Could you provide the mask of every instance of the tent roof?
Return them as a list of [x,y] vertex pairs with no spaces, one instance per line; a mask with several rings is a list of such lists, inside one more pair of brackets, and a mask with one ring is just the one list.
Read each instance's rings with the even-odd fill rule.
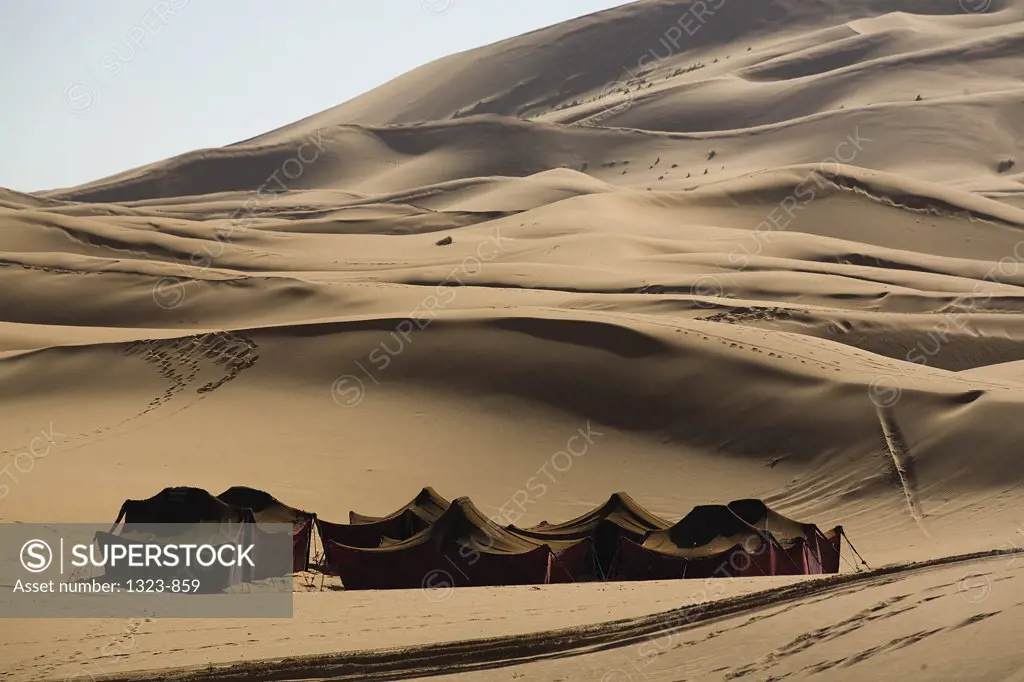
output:
[[322,519],[317,519],[318,530],[323,540],[330,540],[340,544],[352,547],[377,547],[385,540],[392,542],[405,539],[425,528],[430,522],[424,520],[411,509],[406,509],[398,514],[375,521],[363,523],[340,524],[328,522]]
[[254,516],[250,509],[237,507],[221,500],[202,489],[191,487],[173,487],[166,488],[150,498],[141,500],[128,499],[123,504],[121,510],[126,524],[181,523],[218,522],[254,522]]
[[696,507],[682,519],[670,528],[651,533],[642,544],[644,548],[663,554],[685,558],[702,558],[716,555],[741,545],[749,551],[754,551],[763,544],[764,539],[757,529],[741,520],[726,505],[705,505]]
[[743,499],[731,502],[727,505],[731,512],[746,523],[760,530],[769,532],[784,545],[801,538],[812,537],[819,528],[814,524],[798,522],[773,510],[762,501],[758,499]]
[[125,524],[118,531],[117,536],[126,540],[142,542],[174,538],[176,542],[209,542],[213,539],[225,539],[236,542],[242,530],[242,525],[255,523],[252,511],[247,508],[235,507],[220,500],[203,489],[188,487],[174,487],[165,489],[150,498],[142,500],[126,500],[122,506],[117,520],[108,535],[113,533],[123,518]]
[[397,553],[410,548],[430,543],[436,546],[456,545],[470,548],[482,554],[499,555],[514,555],[527,553],[545,545],[555,552],[577,545],[579,541],[543,541],[519,535],[500,526],[492,521],[476,507],[468,497],[461,497],[451,502],[448,508],[434,523],[408,539],[396,541],[388,539],[380,547],[361,551],[385,553]]
[[382,517],[364,515],[350,510],[350,524],[368,524],[395,519],[410,511],[428,523],[432,523],[442,516],[451,503],[445,498],[440,495],[431,487],[425,487],[409,502],[390,514]]
[[216,497],[220,500],[235,507],[251,509],[257,522],[295,524],[304,522],[312,518],[314,514],[292,507],[281,502],[268,493],[262,490],[241,486],[233,486]]
[[618,492],[611,495],[608,500],[596,508],[578,517],[562,523],[554,524],[543,522],[530,528],[522,529],[512,526],[507,526],[512,532],[542,539],[584,537],[592,534],[599,524],[606,522],[612,523],[626,531],[641,535],[650,531],[668,528],[672,524],[648,511],[624,492]]

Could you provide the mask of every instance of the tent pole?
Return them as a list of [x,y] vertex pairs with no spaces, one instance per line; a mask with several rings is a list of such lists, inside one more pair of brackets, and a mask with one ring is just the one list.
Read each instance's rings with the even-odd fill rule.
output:
[[856,549],[853,544],[848,537],[844,529],[840,533],[841,537],[845,538],[847,542],[851,549],[864,566],[870,571],[870,567]]
[[[765,575],[765,573],[758,564],[751,559],[751,564],[760,571],[762,576],[774,575],[771,572],[771,564],[769,567],[769,573]],[[769,551],[770,555],[775,551],[770,540],[768,543]],[[750,557],[750,555],[741,544],[741,550]],[[769,534],[769,538],[774,542],[774,537]]]
[[596,545],[594,551],[595,562],[598,563],[599,571],[603,576],[603,581],[614,581],[617,573],[616,571],[620,556],[623,539],[621,536],[616,546],[615,554],[609,567],[609,571],[607,575],[604,575],[597,558]]
[[[800,568],[781,544],[769,531],[766,541],[769,545],[770,551],[775,552],[777,546],[778,553],[783,554],[789,562],[798,571],[802,569]],[[771,575],[776,575],[774,562],[773,562]]]
[[124,517],[126,513],[126,504],[123,504],[119,511],[118,517],[117,518],[111,527],[109,533],[112,534],[118,525]]
[[558,555],[552,550],[553,563],[557,564],[565,574],[569,577],[572,582],[576,582],[575,578]]

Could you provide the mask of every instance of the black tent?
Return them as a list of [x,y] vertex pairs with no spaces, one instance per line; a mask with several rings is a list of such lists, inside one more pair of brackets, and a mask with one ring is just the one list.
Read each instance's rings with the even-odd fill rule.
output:
[[681,520],[669,528],[653,532],[640,543],[627,538],[622,538],[612,574],[615,580],[651,580],[685,578],[736,577],[774,575],[778,561],[784,559],[781,546],[768,534],[761,532],[735,515],[724,505],[706,505],[696,507]]
[[317,519],[317,528],[326,549],[328,540],[351,547],[374,548],[379,547],[383,538],[403,540],[413,536],[433,523],[448,510],[451,503],[429,486],[421,490],[412,500],[387,516],[377,517],[364,515],[350,511],[350,524],[338,524]]
[[[189,487],[166,488],[150,498],[141,500],[125,500],[109,533],[97,532],[95,540],[105,552],[114,544],[129,545],[142,543],[171,544],[224,544],[245,546],[254,542],[255,517],[250,509],[237,507],[220,500],[203,489]],[[182,567],[170,568],[167,577],[201,577],[202,591],[216,592],[236,584],[253,580],[256,573],[249,566],[237,566],[229,569],[216,565],[205,569],[194,566],[186,576]],[[120,575],[108,566],[107,575],[114,577]],[[125,524],[115,533],[123,520]]]
[[537,584],[572,581],[591,551],[589,540],[542,541],[518,535],[495,524],[474,506],[468,498],[459,498],[433,523],[412,537],[402,540],[384,540],[378,548],[361,548],[342,545],[326,538],[325,549],[329,571],[339,574],[346,589],[408,589],[433,587],[441,585],[470,586]]
[[782,569],[792,567],[797,574],[838,573],[840,565],[840,546],[842,527],[838,526],[825,533],[814,524],[795,521],[775,511],[758,499],[744,499],[728,503],[728,508],[738,517],[748,524],[772,535],[785,549],[789,559]]
[[620,539],[624,537],[641,543],[650,532],[668,528],[670,523],[645,509],[624,492],[617,492],[601,505],[583,515],[562,523],[554,524],[542,523],[534,527],[522,529],[512,525],[506,527],[514,533],[541,540],[574,540],[588,537],[594,546],[599,574],[603,577],[608,575],[619,547]]

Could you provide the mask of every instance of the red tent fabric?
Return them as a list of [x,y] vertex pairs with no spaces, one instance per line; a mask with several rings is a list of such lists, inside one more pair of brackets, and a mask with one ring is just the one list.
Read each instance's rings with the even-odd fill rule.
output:
[[472,586],[538,584],[571,581],[589,555],[589,541],[544,542],[517,535],[493,523],[466,498],[458,498],[437,521],[412,537],[402,540],[385,540],[378,548],[362,548],[343,545],[328,539],[324,542],[328,569],[340,576],[346,589],[408,589],[450,586]]
[[832,529],[823,533],[819,547],[822,568],[822,572],[828,574],[834,574],[839,573],[840,565],[841,539],[844,533],[843,527],[840,524]]

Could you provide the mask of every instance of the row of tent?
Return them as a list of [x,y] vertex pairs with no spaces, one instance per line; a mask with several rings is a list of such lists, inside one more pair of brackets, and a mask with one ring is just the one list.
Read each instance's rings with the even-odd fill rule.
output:
[[410,502],[384,518],[351,513],[349,525],[316,521],[324,549],[326,569],[339,575],[347,589],[379,589],[421,587],[433,575],[452,585],[534,584],[588,580],[640,580],[838,573],[842,527],[824,533],[814,525],[793,521],[753,499],[696,507],[675,525],[646,510],[625,493],[614,493],[604,504],[576,518],[555,525],[544,522],[533,527],[502,526],[487,517],[465,496],[450,502],[427,487]]
[[815,525],[789,519],[756,499],[737,500],[725,505],[699,505],[674,524],[648,511],[623,492],[612,494],[604,504],[574,519],[556,524],[544,522],[528,528],[500,524],[485,515],[466,496],[450,501],[426,487],[413,500],[386,516],[370,516],[351,512],[348,524],[326,522],[312,513],[283,504],[267,492],[236,486],[215,497],[198,488],[169,488],[147,500],[126,500],[115,523],[170,523],[223,522],[250,524],[292,524],[292,571],[308,570],[314,524],[324,551],[318,563],[322,572],[339,575],[345,589],[393,589],[430,587],[436,585],[469,586],[539,584],[600,580],[647,580],[839,573],[842,526],[824,532]]

